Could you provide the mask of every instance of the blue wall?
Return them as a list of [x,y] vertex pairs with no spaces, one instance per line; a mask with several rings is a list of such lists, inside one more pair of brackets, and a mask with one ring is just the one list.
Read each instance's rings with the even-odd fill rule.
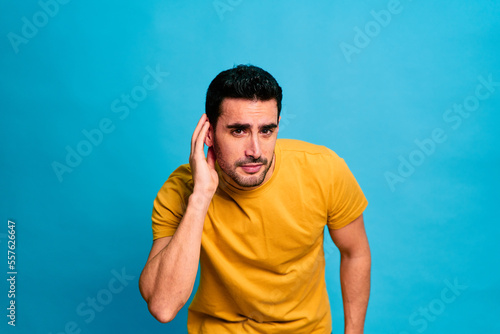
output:
[[[7,324],[9,283],[5,280],[0,284],[1,333],[185,333],[186,307],[174,322],[162,326],[149,314],[136,286],[152,240],[150,217],[154,196],[173,169],[188,160],[190,136],[204,108],[204,95],[209,82],[219,72],[240,63],[252,63],[270,71],[284,88],[284,108],[279,137],[300,139],[329,146],[348,162],[370,202],[364,215],[373,253],[372,293],[366,323],[366,333],[492,333],[500,330],[497,320],[500,296],[498,259],[500,230],[496,211],[499,185],[500,31],[500,6],[498,1],[343,1],[251,1],[247,0],[193,1],[104,1],[32,0],[19,3],[3,1],[0,15],[0,261],[3,274],[7,276],[8,219],[16,223],[16,329]],[[329,242],[327,246],[327,270],[335,333],[341,333],[343,322],[338,277],[339,255]]]

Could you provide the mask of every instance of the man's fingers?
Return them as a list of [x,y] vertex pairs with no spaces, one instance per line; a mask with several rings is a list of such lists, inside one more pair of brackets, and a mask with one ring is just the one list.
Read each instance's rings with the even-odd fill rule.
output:
[[194,146],[193,149],[193,155],[200,155],[200,154],[204,157],[204,141],[205,137],[210,125],[208,121],[203,124],[203,125],[198,133],[198,137],[195,140]]
[[200,131],[202,130],[203,126],[206,122],[206,115],[204,112],[201,117],[193,133],[193,135],[191,141],[191,151],[194,152],[195,145],[199,136]]
[[191,141],[191,149],[193,152],[195,144],[202,127],[206,120],[206,114],[202,114],[193,133],[193,135]]

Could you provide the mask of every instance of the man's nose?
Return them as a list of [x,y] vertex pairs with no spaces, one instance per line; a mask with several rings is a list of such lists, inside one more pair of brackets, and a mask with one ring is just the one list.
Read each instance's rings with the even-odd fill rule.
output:
[[258,136],[250,136],[245,153],[246,156],[251,156],[255,159],[261,158],[260,157],[262,153]]

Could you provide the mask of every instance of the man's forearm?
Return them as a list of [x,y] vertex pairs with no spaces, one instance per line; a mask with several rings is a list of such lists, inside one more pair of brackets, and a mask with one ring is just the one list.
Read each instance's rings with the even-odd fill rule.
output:
[[194,284],[198,267],[203,226],[210,200],[196,194],[192,194],[189,199],[185,214],[169,244],[147,263],[140,278],[141,291],[152,313],[159,321],[166,322],[172,320],[188,299],[192,291]]
[[344,309],[345,330],[345,334],[359,334],[363,333],[364,324],[369,297],[370,291],[370,281],[371,257],[369,252],[356,256],[349,256],[345,255],[341,256],[340,275]]

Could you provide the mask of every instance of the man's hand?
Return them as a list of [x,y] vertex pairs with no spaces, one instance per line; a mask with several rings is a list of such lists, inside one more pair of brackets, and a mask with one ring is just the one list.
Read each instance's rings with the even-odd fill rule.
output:
[[215,154],[213,148],[213,146],[208,148],[208,157],[205,159],[204,150],[204,145],[205,139],[209,130],[210,124],[205,113],[203,114],[200,119],[194,131],[191,142],[191,151],[189,161],[191,168],[193,177],[194,187],[193,193],[198,193],[210,199],[213,197],[217,188],[219,180],[217,172],[215,168]]

